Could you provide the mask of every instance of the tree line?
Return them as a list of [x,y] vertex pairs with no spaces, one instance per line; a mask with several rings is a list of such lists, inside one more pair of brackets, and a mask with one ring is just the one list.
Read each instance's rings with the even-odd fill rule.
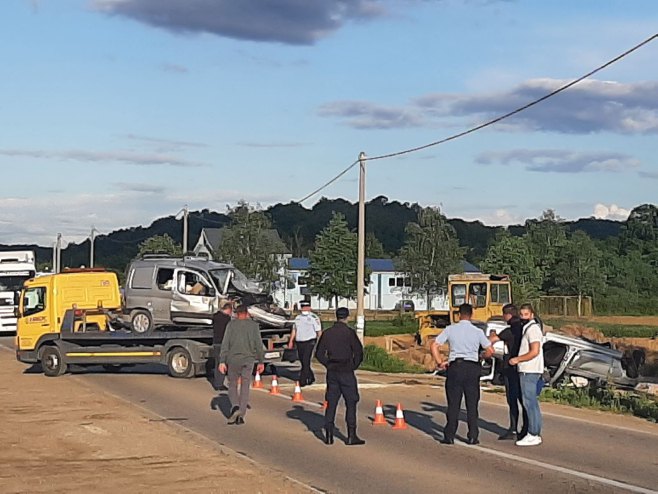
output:
[[[539,218],[507,228],[485,226],[481,223],[447,218],[439,210],[390,200],[382,196],[367,203],[367,256],[377,258],[389,257],[395,259],[400,270],[409,274],[416,292],[428,297],[444,283],[447,275],[457,269],[460,260],[464,259],[480,266],[484,272],[511,274],[517,300],[530,300],[544,294],[593,296],[596,311],[602,313],[648,313],[655,310],[658,290],[658,215],[656,206],[644,205],[634,209],[625,223],[590,218],[568,223],[549,210]],[[349,201],[322,199],[310,210],[296,203],[280,204],[264,209],[243,203],[222,213],[206,210],[190,213],[190,245],[193,246],[202,229],[226,227],[220,256],[233,262],[247,274],[264,279],[277,268],[268,252],[286,250],[296,256],[310,257],[313,266],[324,266],[324,273],[344,268],[346,274],[332,277],[333,289],[316,289],[323,298],[354,296],[356,288],[355,274],[357,206]],[[161,241],[180,249],[182,229],[180,221],[171,216],[157,220],[149,226],[119,230],[96,238],[96,265],[112,269],[122,275],[128,263],[142,250],[162,250]],[[70,244],[62,253],[63,266],[88,265],[89,241],[78,244]],[[49,265],[53,249],[34,246],[0,246],[5,249],[30,248],[36,250],[40,268]],[[279,232],[284,245],[271,245],[272,240],[262,236],[262,232],[273,227]],[[322,284],[322,268],[311,274],[315,286],[330,284],[327,276]],[[336,263],[328,253],[334,253],[342,246]],[[146,245],[155,242],[157,248]],[[246,243],[245,238],[257,239]]]

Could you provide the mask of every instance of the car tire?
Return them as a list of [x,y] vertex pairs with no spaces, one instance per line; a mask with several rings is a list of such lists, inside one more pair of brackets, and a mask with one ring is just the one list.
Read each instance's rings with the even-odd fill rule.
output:
[[63,360],[61,352],[59,348],[55,346],[46,346],[41,353],[41,365],[44,375],[51,377],[57,377],[63,375],[67,369],[67,365]]
[[151,313],[147,310],[139,309],[131,312],[131,329],[134,333],[142,335],[147,335],[152,333],[153,329],[153,319]]
[[170,376],[176,378],[187,378],[192,376],[195,371],[195,365],[188,350],[182,347],[174,347],[167,353],[167,367]]

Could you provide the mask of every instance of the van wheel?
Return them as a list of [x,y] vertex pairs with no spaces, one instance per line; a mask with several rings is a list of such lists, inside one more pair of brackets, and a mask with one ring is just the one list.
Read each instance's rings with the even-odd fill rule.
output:
[[194,365],[189,351],[182,347],[176,347],[171,349],[167,355],[167,363],[169,375],[175,378],[186,378],[191,376],[194,372]]
[[149,311],[140,309],[132,311],[131,316],[131,328],[134,333],[142,335],[150,334],[153,330],[153,322],[151,313]]
[[61,353],[58,347],[54,346],[46,346],[41,353],[41,364],[44,374],[49,377],[55,377],[63,375],[67,369],[67,364],[63,361]]

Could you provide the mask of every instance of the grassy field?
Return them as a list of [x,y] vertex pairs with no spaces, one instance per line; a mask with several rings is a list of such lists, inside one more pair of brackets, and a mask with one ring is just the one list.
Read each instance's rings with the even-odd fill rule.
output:
[[426,370],[419,366],[410,364],[399,358],[390,355],[382,348],[372,345],[366,345],[364,349],[364,361],[359,369],[379,372],[392,373],[424,373]]
[[633,326],[595,322],[585,320],[571,319],[545,319],[546,324],[558,329],[564,326],[574,324],[589,327],[601,331],[604,335],[609,338],[615,337],[620,338],[649,338],[658,336],[658,326],[633,325]]
[[[417,331],[418,325],[415,319],[407,317],[389,321],[366,321],[365,336],[370,336],[374,337],[397,334],[413,334]],[[328,322],[323,322],[323,326],[325,329],[331,326],[334,323]]]
[[540,396],[541,401],[551,402],[570,405],[579,408],[584,408],[628,414],[647,419],[654,422],[658,422],[658,403],[655,398],[633,394],[625,393],[606,388],[587,387],[582,389],[564,388],[559,389],[545,388]]

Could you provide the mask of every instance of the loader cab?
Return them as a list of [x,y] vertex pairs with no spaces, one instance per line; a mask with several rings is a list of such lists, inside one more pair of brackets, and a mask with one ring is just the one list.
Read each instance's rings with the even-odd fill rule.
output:
[[475,273],[469,274],[449,275],[450,308],[450,319],[452,323],[459,322],[459,306],[465,303],[473,305],[473,320],[485,322],[502,315],[502,309],[504,305],[511,303],[511,285],[509,276],[503,275],[491,275]]

